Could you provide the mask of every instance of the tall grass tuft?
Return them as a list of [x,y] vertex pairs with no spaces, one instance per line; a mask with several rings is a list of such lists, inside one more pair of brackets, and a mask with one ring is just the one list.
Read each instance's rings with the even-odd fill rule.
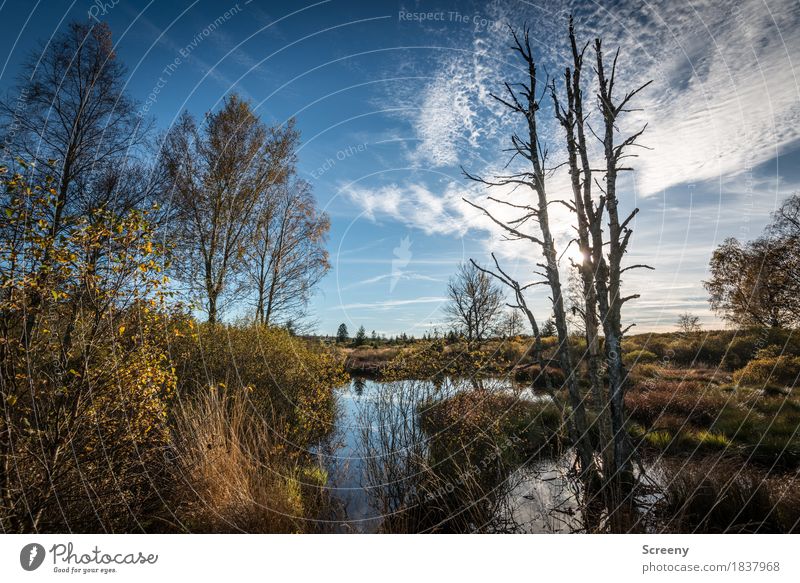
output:
[[702,462],[698,460],[684,464],[667,473],[670,477],[664,488],[660,509],[664,520],[663,530],[667,532],[696,533],[783,533],[798,532],[800,516],[797,509],[798,478],[789,476],[765,476],[724,458],[710,458]]
[[304,483],[301,477],[313,474],[303,470],[298,458],[287,451],[274,436],[274,424],[256,414],[257,409],[247,393],[234,393],[213,387],[179,406],[174,419],[174,447],[179,486],[177,517],[185,530],[196,532],[258,532],[287,533],[308,531],[308,520],[314,513],[316,484]]

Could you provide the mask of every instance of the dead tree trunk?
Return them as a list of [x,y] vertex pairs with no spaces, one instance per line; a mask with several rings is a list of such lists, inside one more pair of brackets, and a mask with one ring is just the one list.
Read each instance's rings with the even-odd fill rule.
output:
[[595,285],[595,279],[598,273],[604,272],[602,229],[591,230],[593,226],[601,225],[605,202],[602,196],[596,205],[592,193],[592,171],[589,160],[585,134],[586,127],[583,104],[582,79],[583,57],[588,44],[578,49],[572,19],[570,19],[569,38],[572,51],[573,68],[567,67],[564,74],[564,86],[567,98],[565,107],[559,98],[555,81],[551,84],[550,89],[556,118],[565,131],[566,147],[568,155],[567,165],[572,189],[574,210],[577,218],[577,240],[582,262],[576,266],[580,276],[584,303],[581,315],[584,321],[587,346],[588,372],[602,451],[604,475],[613,465],[613,453],[610,424],[607,419],[608,400],[606,396],[602,362],[603,358],[599,331],[598,308],[598,296]]
[[[630,223],[639,210],[635,208],[624,220],[620,221],[618,206],[617,187],[618,172],[631,169],[620,165],[622,159],[631,155],[626,153],[629,146],[634,146],[646,127],[630,135],[617,145],[616,140],[618,116],[627,110],[626,106],[635,95],[647,86],[649,82],[626,94],[615,104],[613,95],[619,50],[616,51],[610,73],[605,70],[600,39],[595,39],[597,65],[599,106],[603,119],[603,133],[602,138],[605,162],[605,206],[608,216],[609,237],[608,242],[608,263],[601,266],[596,280],[600,311],[605,337],[605,354],[608,368],[610,416],[614,445],[614,470],[618,482],[624,483],[629,481],[631,469],[631,455],[628,437],[625,429],[624,402],[625,384],[627,375],[622,359],[622,339],[621,308],[626,301],[636,298],[638,294],[625,297],[621,296],[621,274],[627,269],[646,266],[630,266],[623,269],[621,264],[632,234]],[[602,225],[594,225],[595,232],[601,230]]]
[[516,304],[507,304],[510,308],[521,310],[529,321],[534,338],[532,349],[535,361],[540,368],[540,372],[545,382],[545,387],[556,403],[557,399],[553,393],[552,379],[547,371],[543,354],[543,347],[540,330],[534,314],[527,304],[524,291],[537,284],[547,284],[547,281],[535,282],[523,285],[511,277],[501,267],[493,252],[491,255],[495,265],[497,272],[482,267],[472,259],[472,264],[481,271],[496,278],[513,291]]
[[[588,477],[594,476],[594,454],[590,441],[584,400],[579,388],[577,369],[570,352],[568,328],[554,238],[550,227],[549,202],[545,185],[547,153],[542,149],[537,126],[537,115],[539,104],[536,95],[536,67],[526,27],[522,41],[512,29],[514,41],[512,49],[519,54],[527,66],[528,75],[527,83],[519,84],[521,90],[516,90],[506,82],[507,97],[492,96],[512,112],[525,116],[528,131],[524,138],[516,134],[512,135],[512,150],[530,163],[530,169],[518,174],[497,177],[493,180],[486,180],[465,172],[466,177],[489,186],[523,185],[529,188],[536,197],[532,205],[519,205],[489,197],[493,201],[513,207],[524,212],[522,217],[508,224],[497,219],[484,208],[465,199],[471,205],[480,210],[496,224],[506,231],[511,239],[524,239],[538,244],[546,262],[538,264],[543,270],[542,274],[550,287],[554,320],[559,340],[558,357],[565,376],[571,410],[569,422],[570,436],[577,450],[582,474]],[[540,236],[532,235],[521,230],[529,220],[538,224]]]

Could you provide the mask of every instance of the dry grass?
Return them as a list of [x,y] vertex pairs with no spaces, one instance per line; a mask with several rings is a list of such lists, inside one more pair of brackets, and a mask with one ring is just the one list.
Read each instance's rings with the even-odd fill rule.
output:
[[184,529],[195,532],[260,532],[281,533],[306,531],[308,524],[305,520],[313,511],[307,501],[312,484],[303,484],[303,474],[293,456],[274,441],[271,424],[258,417],[250,399],[240,394],[234,397],[221,390],[211,389],[179,408],[175,421],[175,449],[180,487],[177,515]]
[[795,475],[769,476],[743,467],[734,461],[713,457],[706,460],[683,464],[673,463],[673,467],[667,467],[668,482],[665,486],[660,510],[665,520],[664,530],[668,532],[697,533],[795,533],[800,527],[800,482]]
[[713,421],[728,399],[718,391],[699,381],[686,381],[682,382],[660,379],[651,379],[651,381],[636,386],[626,394],[625,402],[632,418],[648,426],[656,424],[663,415],[680,416],[688,422],[707,426]]
[[344,349],[345,358],[344,365],[346,370],[350,373],[371,376],[379,376],[392,360],[394,360],[401,352],[403,348],[397,347],[385,347],[381,348],[363,347],[352,349]]

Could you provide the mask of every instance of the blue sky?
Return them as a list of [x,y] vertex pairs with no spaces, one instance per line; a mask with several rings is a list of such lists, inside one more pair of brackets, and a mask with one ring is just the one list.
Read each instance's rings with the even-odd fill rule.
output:
[[[311,312],[321,333],[333,333],[340,322],[388,334],[416,334],[441,324],[446,282],[461,260],[485,261],[492,250],[523,281],[539,258],[530,246],[502,241],[498,232],[460,199],[487,195],[463,179],[458,166],[489,174],[502,168],[512,120],[487,96],[505,80],[523,75],[508,49],[505,24],[529,22],[542,73],[558,74],[563,66],[564,15],[574,10],[586,40],[602,34],[606,48],[621,46],[621,86],[654,79],[622,130],[650,122],[642,142],[648,146],[633,163],[638,171],[624,181],[621,198],[624,209],[640,206],[628,262],[653,264],[655,272],[632,272],[625,284],[642,298],[627,304],[626,319],[641,331],[671,329],[678,313],[687,310],[700,314],[706,326],[721,326],[709,311],[702,284],[711,250],[727,237],[755,238],[781,200],[799,187],[800,92],[796,67],[800,61],[800,3],[745,0],[732,9],[727,2],[561,2],[368,2],[182,1],[30,2],[6,0],[0,6],[5,33],[0,39],[0,88],[7,92],[25,55],[70,20],[92,16],[110,23],[120,57],[129,68],[128,91],[165,130],[185,108],[198,115],[215,108],[226,95],[235,91],[253,101],[264,120],[274,123],[296,117],[303,136],[298,168],[333,221],[329,244],[333,268],[312,301]],[[541,288],[530,295],[540,319],[548,316],[548,295]],[[553,161],[562,155],[555,125],[544,123]],[[561,247],[570,239],[568,215],[556,216]],[[568,196],[564,175],[551,179],[551,193]]]

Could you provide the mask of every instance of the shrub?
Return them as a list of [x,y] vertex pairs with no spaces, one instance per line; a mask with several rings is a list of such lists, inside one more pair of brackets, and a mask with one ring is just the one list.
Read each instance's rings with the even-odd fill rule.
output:
[[349,352],[346,356],[344,366],[348,373],[369,376],[380,376],[392,360],[396,358],[400,353],[402,349],[398,347],[392,347],[374,348],[368,349],[356,349]]
[[512,365],[519,363],[528,356],[528,348],[525,343],[515,338],[501,341],[487,343],[484,349],[500,361],[508,363]]
[[[529,382],[536,388],[546,388],[546,377],[542,373],[540,365],[531,365],[527,366],[514,368],[514,377],[517,382]],[[553,388],[559,388],[565,383],[565,375],[561,369],[549,366],[545,366],[545,374],[549,375]]]
[[0,345],[3,351],[0,372],[0,528],[6,532],[118,532],[156,528],[152,520],[161,508],[159,488],[168,487],[163,452],[168,443],[167,406],[175,386],[175,377],[161,345],[164,338],[163,313],[166,296],[163,251],[157,242],[146,211],[133,211],[120,215],[104,210],[56,223],[58,200],[49,184],[29,184],[20,174],[9,177],[0,168],[0,290]]
[[386,380],[393,381],[408,379],[440,381],[447,376],[465,378],[483,378],[505,372],[510,368],[510,363],[502,359],[502,352],[493,351],[490,344],[472,345],[465,343],[455,343],[446,345],[444,341],[436,341],[414,345],[404,350],[384,368],[382,375]]
[[499,442],[513,445],[504,450],[504,456],[515,456],[525,452],[524,457],[541,453],[555,441],[561,430],[561,414],[551,403],[544,404],[525,400],[506,392],[499,392],[488,389],[473,389],[459,392],[443,399],[427,404],[421,412],[422,428],[433,437],[436,447],[445,456],[465,454],[473,463],[486,453],[483,448],[494,448]]
[[[12,483],[15,505],[5,509],[3,519],[25,530],[88,532],[124,532],[159,529],[157,517],[166,513],[161,500],[170,486],[163,453],[169,442],[167,402],[174,391],[175,379],[165,355],[148,342],[137,347],[112,353],[84,368],[80,379],[66,386],[48,386],[47,378],[40,378],[34,383],[37,389],[36,417],[29,426],[25,420],[34,407],[21,401],[14,402],[14,413],[23,415],[15,433]],[[61,391],[78,391],[68,399]],[[8,426],[2,422],[0,432]],[[60,430],[68,433],[60,438]],[[27,517],[24,522],[17,513]]]
[[291,442],[302,448],[325,437],[332,428],[335,412],[334,388],[345,383],[347,379],[341,361],[320,346],[314,347],[282,329],[242,325],[204,324],[199,326],[196,332],[174,343],[172,351],[177,370],[179,391],[182,396],[190,396],[207,390],[210,385],[241,391],[249,390],[251,399],[261,415]]
[[697,361],[701,360],[699,351],[701,344],[696,340],[690,340],[678,339],[669,343],[666,348],[666,352],[670,357],[671,363],[683,366],[691,366]]
[[762,356],[751,361],[743,368],[735,372],[733,379],[738,384],[754,386],[763,386],[767,384],[781,384],[788,387],[795,387],[800,376],[800,356]]
[[707,424],[712,421],[725,404],[727,399],[715,390],[709,389],[707,385],[694,381],[679,382],[664,380],[654,380],[644,385],[638,385],[627,393],[625,399],[626,406],[630,412],[631,417],[647,425],[652,425],[662,416],[667,414],[677,416],[688,422],[700,424]]

